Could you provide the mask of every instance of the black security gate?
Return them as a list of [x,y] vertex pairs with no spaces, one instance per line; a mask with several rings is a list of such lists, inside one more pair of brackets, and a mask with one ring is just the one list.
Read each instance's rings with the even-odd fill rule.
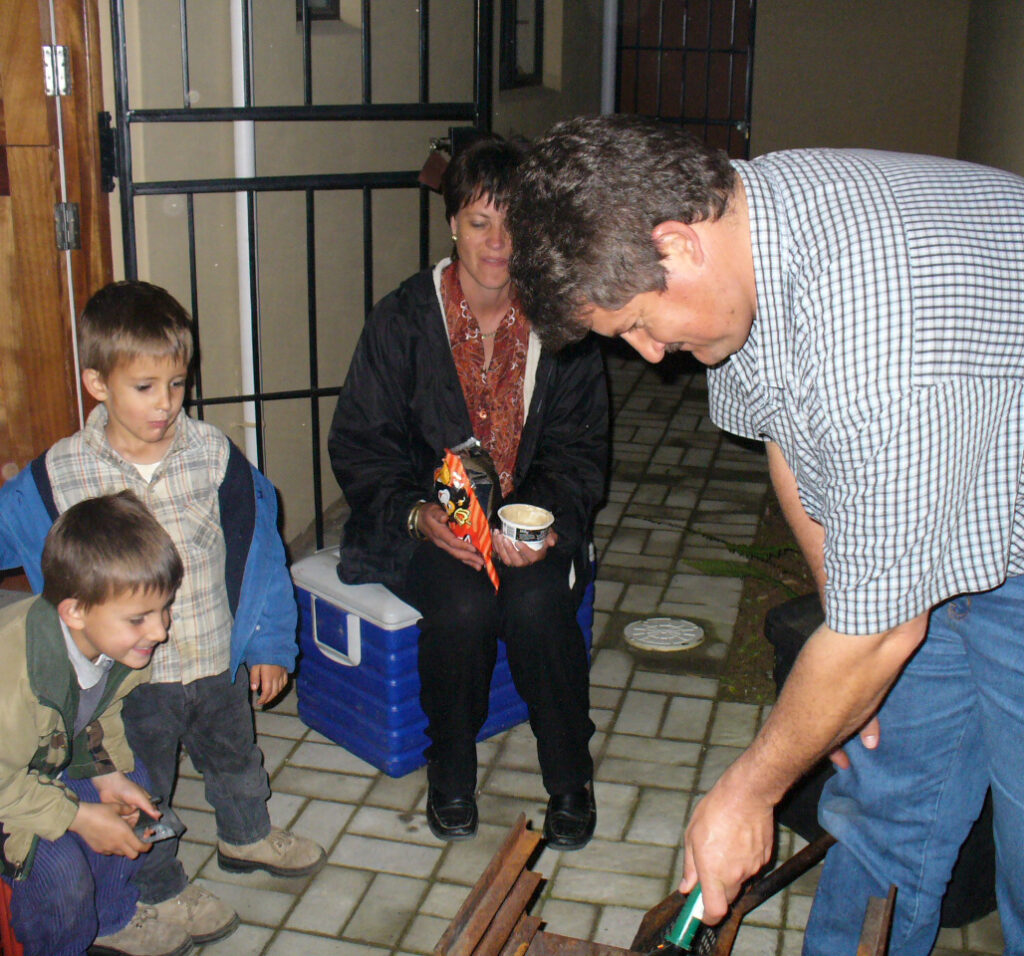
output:
[[223,5],[200,0],[128,0],[111,0],[116,103],[115,135],[125,274],[168,285],[194,316],[200,347],[191,393],[192,414],[220,423],[280,488],[286,506],[314,528],[316,547],[324,546],[323,416],[339,389],[357,329],[373,301],[403,276],[427,265],[440,240],[430,232],[439,206],[417,177],[430,148],[450,137],[452,128],[490,126],[491,100],[492,0],[373,0],[235,0]]
[[756,0],[620,0],[618,41],[617,112],[639,114],[679,123],[703,140],[737,158],[749,157],[749,144],[755,13]]

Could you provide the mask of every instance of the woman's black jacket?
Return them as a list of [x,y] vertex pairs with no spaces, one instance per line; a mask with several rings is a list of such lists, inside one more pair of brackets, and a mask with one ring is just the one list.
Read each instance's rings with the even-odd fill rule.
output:
[[[474,434],[452,355],[433,275],[440,267],[415,274],[377,304],[366,321],[338,401],[328,439],[330,460],[351,512],[343,531],[338,574],[347,583],[380,582],[391,587],[400,586],[416,543],[407,533],[406,520],[411,506],[419,500],[433,500],[433,475],[445,452]],[[514,490],[506,499],[543,506],[554,513],[559,549],[574,557],[585,556],[593,514],[604,494],[608,461],[608,397],[602,357],[592,336],[556,354],[542,353],[532,333],[530,348],[537,355],[535,379],[514,473]]]

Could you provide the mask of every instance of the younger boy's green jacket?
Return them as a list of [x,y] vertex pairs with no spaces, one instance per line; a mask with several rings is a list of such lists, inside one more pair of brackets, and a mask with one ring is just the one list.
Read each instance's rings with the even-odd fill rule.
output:
[[131,689],[148,679],[149,667],[137,671],[117,662],[112,667],[94,718],[69,746],[79,702],[79,687],[67,650],[56,609],[42,598],[30,598],[0,609],[0,674],[4,675],[4,690],[0,697],[0,845],[4,876],[24,877],[30,869],[38,839],[56,840],[67,831],[77,811],[78,797],[56,778],[65,770],[70,777],[83,778],[119,771],[133,771],[134,759],[125,737],[120,714],[121,702]]

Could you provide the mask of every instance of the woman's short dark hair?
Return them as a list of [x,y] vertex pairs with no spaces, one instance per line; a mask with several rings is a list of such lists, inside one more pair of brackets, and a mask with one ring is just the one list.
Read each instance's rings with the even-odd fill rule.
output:
[[737,176],[726,154],[703,143],[679,127],[631,115],[574,118],[557,124],[536,141],[521,167],[506,214],[513,247],[509,269],[524,308],[547,347],[556,348],[583,337],[589,329],[584,311],[590,306],[619,310],[638,294],[666,289],[665,272],[651,234],[655,226],[664,221],[694,222],[717,219],[725,213]]
[[43,597],[54,606],[71,597],[88,609],[120,596],[138,591],[173,594],[181,584],[183,573],[182,561],[168,533],[140,500],[130,490],[115,494],[86,499],[72,506],[57,518],[46,537],[41,562],[44,582]]
[[497,209],[504,209],[509,201],[516,172],[526,153],[527,143],[519,139],[505,139],[496,133],[484,133],[454,155],[443,174],[441,185],[445,206],[445,216],[448,221],[463,208],[481,198],[489,199]]

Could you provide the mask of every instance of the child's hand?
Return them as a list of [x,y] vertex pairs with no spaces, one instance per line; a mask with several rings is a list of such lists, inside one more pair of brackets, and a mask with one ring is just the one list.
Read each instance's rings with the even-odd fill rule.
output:
[[285,688],[288,678],[288,671],[283,667],[278,665],[265,664],[261,665],[253,665],[250,670],[250,687],[253,692],[261,692],[256,702],[258,706],[265,706],[276,698]]
[[151,845],[143,842],[136,836],[128,819],[138,816],[138,809],[126,804],[105,802],[101,803],[81,802],[69,830],[79,834],[95,852],[105,855],[119,855],[135,860],[139,854],[150,850]]
[[133,825],[138,822],[140,809],[152,818],[160,818],[160,812],[152,802],[149,794],[140,786],[119,771],[91,778],[102,803],[125,805],[127,812],[122,814],[129,825]]

